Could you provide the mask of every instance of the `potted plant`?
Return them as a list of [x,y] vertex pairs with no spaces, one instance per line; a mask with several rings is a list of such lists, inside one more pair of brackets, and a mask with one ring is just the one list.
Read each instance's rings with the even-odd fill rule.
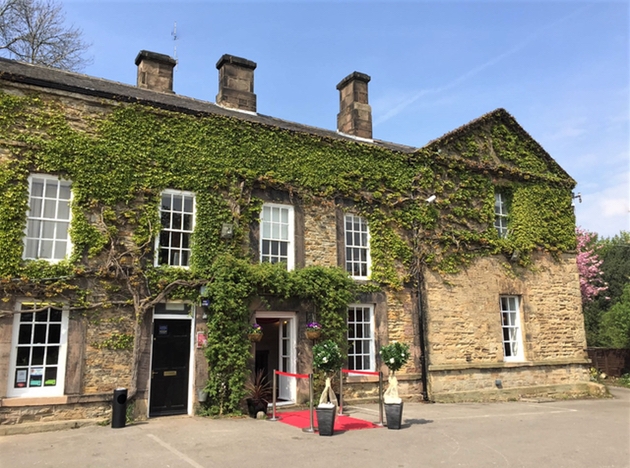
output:
[[381,348],[380,353],[383,362],[388,368],[390,372],[388,378],[388,387],[384,394],[383,401],[384,399],[386,417],[388,429],[400,429],[402,421],[402,415],[403,405],[402,400],[398,395],[398,383],[395,374],[409,359],[409,347],[406,343],[394,342]]
[[248,337],[250,341],[255,342],[260,342],[263,336],[262,328],[259,324],[255,323],[250,326],[250,327],[248,331]]
[[306,338],[312,340],[320,339],[322,327],[321,326],[318,322],[314,321],[307,323],[305,335],[306,333]]
[[326,377],[324,389],[320,397],[319,403],[316,409],[319,434],[323,436],[332,436],[334,431],[334,422],[338,404],[336,396],[331,385],[331,376],[341,368],[343,361],[343,357],[337,343],[331,340],[327,340],[313,346],[313,367],[324,373]]
[[271,386],[267,379],[267,378],[263,369],[260,369],[246,384],[246,389],[248,396],[246,399],[248,409],[248,413],[252,418],[256,418],[259,412],[264,412],[266,416],[269,402],[272,396]]

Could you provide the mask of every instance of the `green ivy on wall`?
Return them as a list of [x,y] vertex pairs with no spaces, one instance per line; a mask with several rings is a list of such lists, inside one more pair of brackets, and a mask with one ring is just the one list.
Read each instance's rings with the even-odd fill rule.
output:
[[315,306],[317,321],[323,326],[323,336],[345,345],[346,331],[345,317],[347,306],[355,297],[355,285],[345,272],[337,268],[309,267],[288,272],[282,264],[253,264],[247,260],[226,255],[217,258],[210,272],[213,280],[208,285],[206,294],[210,299],[208,318],[208,339],[206,354],[209,366],[209,377],[206,389],[208,396],[205,406],[208,413],[214,415],[238,412],[245,393],[244,385],[249,371],[248,363],[251,357],[251,344],[247,338],[248,326],[253,319],[249,306],[254,297],[269,295],[282,299],[294,297],[309,301]]
[[[135,307],[139,321],[150,301],[164,296],[197,301],[199,284],[207,284],[212,300],[207,355],[211,371],[208,384],[210,413],[235,412],[242,397],[250,350],[245,335],[251,298],[257,294],[302,298],[315,303],[327,337],[342,344],[345,336],[345,308],[355,292],[347,274],[337,269],[305,268],[290,273],[272,266],[253,265],[248,232],[258,218],[262,201],[253,195],[257,189],[279,189],[305,205],[325,198],[368,218],[371,238],[372,281],[361,290],[401,289],[410,283],[413,269],[421,265],[444,272],[456,272],[477,256],[520,251],[525,264],[529,253],[540,248],[556,253],[575,248],[574,219],[570,206],[573,181],[534,142],[515,129],[509,118],[499,113],[483,121],[484,125],[446,137],[412,153],[397,152],[380,146],[296,132],[219,115],[196,116],[156,109],[146,106],[103,103],[105,109],[78,116],[54,98],[0,94],[0,285],[6,297],[16,293],[65,299],[78,309],[95,303],[96,297],[107,296],[106,302]],[[28,205],[27,175],[40,172],[58,175],[73,182],[71,235],[74,248],[70,259],[55,264],[39,261],[22,261],[22,245]],[[161,228],[158,212],[160,193],[166,188],[192,191],[196,196],[196,220],[191,267],[186,270],[153,266],[153,240]],[[508,239],[499,239],[494,228],[494,190],[497,185],[512,193]],[[221,239],[221,224],[234,224],[234,237]],[[438,197],[434,205],[423,202],[432,193]]]

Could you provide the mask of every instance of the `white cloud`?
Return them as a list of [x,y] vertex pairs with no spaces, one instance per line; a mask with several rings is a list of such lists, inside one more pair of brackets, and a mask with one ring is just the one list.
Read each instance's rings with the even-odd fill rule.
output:
[[618,198],[616,199],[612,199],[604,200],[599,204],[602,209],[602,213],[604,217],[627,216],[629,211],[628,204],[628,199]]
[[608,237],[614,236],[623,230],[630,231],[630,200],[629,175],[627,171],[623,171],[615,175],[609,177],[606,186],[598,190],[591,191],[589,187],[578,187],[582,192],[582,204],[577,203],[575,208],[577,224],[589,231],[596,232],[601,236]]
[[562,122],[558,122],[557,124],[550,134],[545,136],[545,140],[559,140],[569,138],[569,139],[574,138],[586,133],[587,120],[585,116],[580,118],[574,118],[568,121]]

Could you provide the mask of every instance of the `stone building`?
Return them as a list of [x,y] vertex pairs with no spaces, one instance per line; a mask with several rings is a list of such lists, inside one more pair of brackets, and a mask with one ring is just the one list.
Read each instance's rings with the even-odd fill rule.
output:
[[[505,110],[495,110],[419,148],[373,139],[367,75],[355,71],[336,85],[341,99],[336,132],[289,122],[258,113],[254,88],[255,62],[225,54],[218,62],[219,88],[215,104],[176,95],[173,90],[173,58],[142,50],[137,57],[137,87],[0,58],[0,204],[0,424],[103,418],[110,410],[113,389],[127,387],[137,416],[195,413],[200,390],[210,388],[210,399],[229,399],[242,367],[222,368],[207,350],[246,349],[246,371],[311,373],[311,341],[304,338],[306,323],[316,320],[334,324],[320,309],[337,291],[326,291],[318,297],[284,292],[270,278],[264,289],[238,289],[243,264],[280,263],[290,272],[316,272],[324,279],[345,270],[357,286],[341,314],[350,370],[384,371],[377,349],[395,339],[411,344],[412,358],[399,377],[404,397],[437,401],[505,400],[534,395],[585,395],[598,390],[589,381],[575,249],[572,191],[575,183]],[[344,389],[348,399],[373,398],[377,393],[376,377],[348,374]],[[308,397],[304,381],[281,376],[277,398],[285,402],[302,402]],[[251,345],[245,336],[248,322],[261,324],[264,339]],[[305,291],[315,288],[315,280],[300,276]]]

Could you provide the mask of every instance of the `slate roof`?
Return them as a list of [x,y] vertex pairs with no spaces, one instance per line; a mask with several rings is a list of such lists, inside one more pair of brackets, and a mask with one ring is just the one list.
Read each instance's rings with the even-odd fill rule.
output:
[[2,80],[113,100],[121,102],[138,103],[168,110],[197,115],[220,115],[297,132],[311,134],[333,139],[349,141],[358,141],[395,151],[405,153],[413,153],[418,148],[379,140],[368,141],[333,131],[284,120],[260,114],[252,114],[236,110],[227,109],[216,104],[171,93],[167,93],[139,88],[135,86],[72,72],[0,58],[0,80]]

